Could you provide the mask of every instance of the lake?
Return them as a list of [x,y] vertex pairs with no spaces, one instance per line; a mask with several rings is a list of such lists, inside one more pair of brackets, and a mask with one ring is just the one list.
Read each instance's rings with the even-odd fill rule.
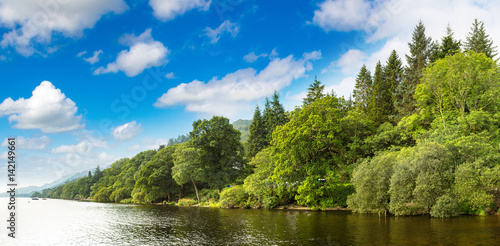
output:
[[35,201],[25,198],[17,198],[17,239],[7,238],[7,200],[3,197],[0,201],[3,224],[0,237],[0,245],[376,245],[402,245],[406,244],[433,245],[500,245],[500,216],[465,216],[448,219],[437,219],[424,216],[379,218],[378,215],[356,214],[345,211],[330,211],[326,212],[205,208],[198,208],[145,205],[133,205],[56,200],[41,200]]

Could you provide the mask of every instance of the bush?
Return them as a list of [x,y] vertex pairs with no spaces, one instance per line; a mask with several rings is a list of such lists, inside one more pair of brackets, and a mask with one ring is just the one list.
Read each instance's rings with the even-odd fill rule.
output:
[[263,206],[268,209],[273,208],[279,205],[279,199],[277,197],[273,196],[269,197],[265,197],[263,200]]
[[244,205],[248,197],[248,195],[245,191],[242,185],[237,185],[239,186],[234,186],[223,190],[220,195],[220,203],[225,207],[232,208],[236,206],[240,206]]
[[120,203],[129,204],[133,203],[133,199],[131,198],[125,198],[127,199],[120,200]]
[[197,203],[198,202],[191,198],[183,198],[185,199],[180,199],[177,204],[179,206],[191,206]]
[[438,198],[436,202],[432,207],[430,213],[431,216],[441,218],[458,216],[458,212],[459,208],[457,201],[453,198],[446,194]]

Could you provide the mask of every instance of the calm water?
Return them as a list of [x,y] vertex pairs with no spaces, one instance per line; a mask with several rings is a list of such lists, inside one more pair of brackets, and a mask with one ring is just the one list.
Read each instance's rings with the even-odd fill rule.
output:
[[[1,229],[0,245],[399,245],[408,244],[431,245],[500,245],[500,216],[492,216],[482,217],[466,216],[450,219],[432,219],[428,217],[391,217],[379,219],[377,215],[355,214],[347,212],[282,211],[204,208],[185,208],[162,206],[144,206],[53,200],[44,200],[32,201],[28,199],[18,199],[17,239],[6,238],[7,230]],[[0,198],[0,217],[6,226],[7,210],[7,200]]]

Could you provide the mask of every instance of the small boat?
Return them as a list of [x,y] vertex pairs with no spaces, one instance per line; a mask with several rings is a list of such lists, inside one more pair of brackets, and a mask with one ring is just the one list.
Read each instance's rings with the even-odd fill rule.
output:
[[36,197],[32,197],[32,200],[40,200]]

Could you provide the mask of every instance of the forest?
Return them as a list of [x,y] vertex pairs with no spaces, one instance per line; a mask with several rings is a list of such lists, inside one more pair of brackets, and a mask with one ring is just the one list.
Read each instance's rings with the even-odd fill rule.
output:
[[403,65],[402,59],[394,49],[385,62],[378,62],[372,73],[364,64],[360,69],[351,98],[338,97],[333,91],[325,92],[323,83],[315,79],[310,85],[302,105],[286,112],[277,93],[266,99],[262,110],[257,106],[249,128],[248,139],[241,141],[241,133],[230,124],[229,119],[219,116],[193,122],[193,129],[188,135],[173,139],[165,146],[139,153],[132,158],[120,159],[104,170],[98,167],[87,176],[41,192],[41,197],[68,199],[89,199],[99,202],[113,202],[147,204],[158,203],[222,207],[265,208],[294,204],[319,209],[346,207],[355,212],[389,214],[397,216],[429,214],[433,217],[449,217],[465,214],[479,215],[500,213],[500,71],[497,61],[496,47],[487,34],[482,21],[475,20],[465,40],[457,40],[450,27],[446,27],[446,35],[436,40],[426,36],[424,23],[420,22],[415,26],[409,45],[410,54],[405,55],[407,65]]

